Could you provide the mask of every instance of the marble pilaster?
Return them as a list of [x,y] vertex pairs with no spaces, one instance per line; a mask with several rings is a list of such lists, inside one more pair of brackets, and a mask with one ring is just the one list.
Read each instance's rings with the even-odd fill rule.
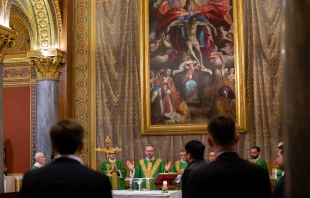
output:
[[309,182],[310,168],[310,159],[307,153],[308,153],[310,138],[310,105],[309,101],[310,95],[309,89],[310,79],[310,57],[308,53],[309,51],[310,41],[309,37],[310,33],[310,28],[309,24],[310,18],[310,14],[309,10],[310,6],[310,1],[282,0],[283,10],[283,24],[282,24],[284,48],[283,50],[284,70],[283,88],[284,100],[283,111],[284,109],[284,121],[283,125],[284,133],[284,147],[285,169],[285,198],[301,198],[310,197]]
[[36,152],[43,152],[46,158],[46,163],[50,162],[50,157],[52,153],[52,149],[49,134],[50,127],[58,121],[58,79],[60,71],[64,64],[64,54],[61,50],[57,49],[42,49],[39,51],[32,51],[27,53],[27,57],[30,59],[30,63],[33,65],[36,70],[38,78],[37,85],[37,131],[36,148]]
[[[6,49],[12,47],[17,36],[15,31],[1,25],[0,26],[0,85],[0,135],[0,146],[1,144],[0,151],[0,181],[4,181],[4,162],[5,164],[4,158],[3,147],[4,143],[3,136],[3,87],[3,65],[4,67],[3,60]],[[4,182],[0,182],[0,193],[4,193]]]
[[39,152],[43,152],[46,157],[48,162],[52,153],[51,143],[49,135],[49,131],[50,127],[58,121],[58,79],[39,79],[37,83],[37,128],[36,151]]

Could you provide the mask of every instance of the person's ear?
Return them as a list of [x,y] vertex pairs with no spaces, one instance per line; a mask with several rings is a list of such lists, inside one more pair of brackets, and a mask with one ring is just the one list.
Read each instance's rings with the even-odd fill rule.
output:
[[56,152],[56,150],[53,144],[52,145],[52,153]]
[[207,141],[211,148],[212,146],[213,148],[214,144],[212,137],[208,136]]
[[190,159],[191,157],[190,153],[186,153],[186,159]]
[[80,152],[82,152],[84,150],[85,146],[85,139],[83,139],[82,143],[79,148]]
[[239,133],[236,133],[235,140],[236,145],[239,141],[240,136]]

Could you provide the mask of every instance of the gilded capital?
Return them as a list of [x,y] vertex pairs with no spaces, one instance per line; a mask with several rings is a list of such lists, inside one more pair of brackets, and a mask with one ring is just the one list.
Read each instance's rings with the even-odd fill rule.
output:
[[63,66],[64,68],[65,57],[64,52],[60,50],[55,48],[50,48],[52,49],[44,49],[33,51],[28,52],[27,55],[30,64],[33,65],[36,70],[38,79],[49,78],[54,79],[58,79],[59,77],[60,71]]
[[0,62],[3,62],[4,55],[6,50],[11,47],[13,46],[14,42],[15,39],[16,41],[17,35],[16,31],[1,25],[0,26]]

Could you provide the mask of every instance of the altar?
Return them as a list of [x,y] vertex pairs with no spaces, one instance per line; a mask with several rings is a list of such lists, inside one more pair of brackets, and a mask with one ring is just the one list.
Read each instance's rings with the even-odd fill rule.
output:
[[162,193],[162,191],[161,190],[143,191],[139,191],[119,190],[112,190],[112,194],[113,198],[123,198],[127,197],[136,198],[157,198],[161,197],[174,198],[182,198],[182,191],[180,190],[171,190],[167,192],[169,193]]

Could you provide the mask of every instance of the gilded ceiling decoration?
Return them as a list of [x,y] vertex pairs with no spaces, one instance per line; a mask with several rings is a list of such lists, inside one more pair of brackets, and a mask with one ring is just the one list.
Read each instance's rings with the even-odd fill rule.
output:
[[19,53],[17,54],[24,53],[28,53],[26,52],[30,51],[30,36],[29,31],[24,21],[20,17],[13,13],[11,13],[10,22],[10,27],[17,32],[18,37],[11,48],[7,49],[6,53],[10,54],[14,54]]
[[12,0],[12,4],[20,8],[24,13],[24,14],[28,16],[31,26],[32,31],[37,33],[36,34],[33,41],[31,41],[31,45],[32,49],[39,49],[46,48],[59,47],[59,38],[61,34],[62,30],[62,23],[61,14],[59,6],[58,0],[31,0],[27,1],[21,0]]

